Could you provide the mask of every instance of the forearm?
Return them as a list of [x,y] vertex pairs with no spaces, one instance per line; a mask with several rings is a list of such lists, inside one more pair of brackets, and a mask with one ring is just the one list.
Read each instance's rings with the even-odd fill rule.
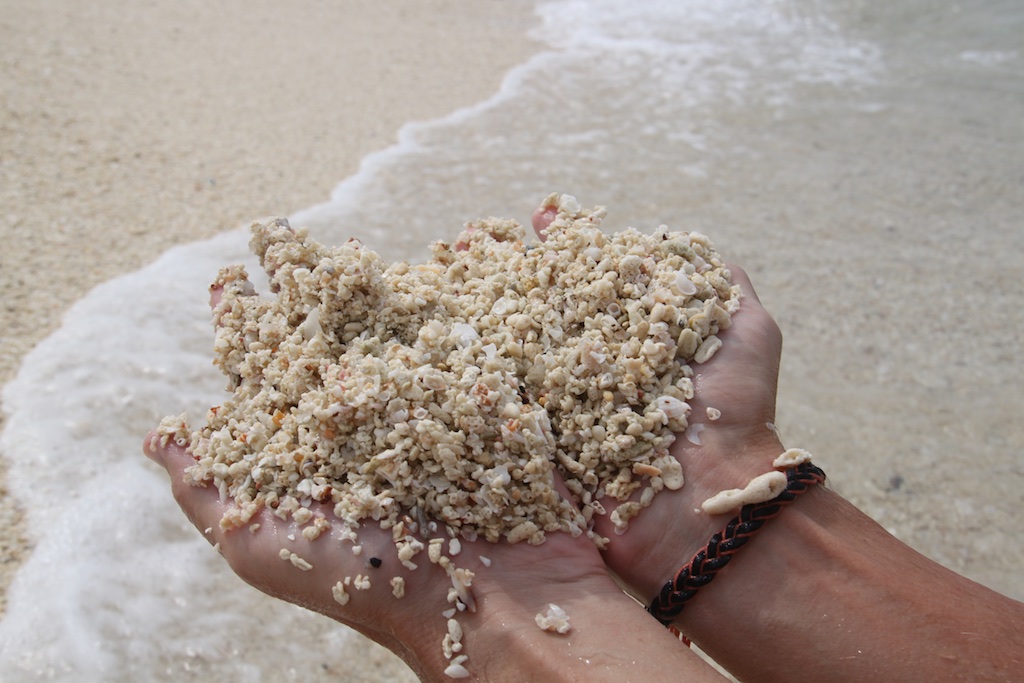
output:
[[743,681],[984,680],[1024,680],[1024,606],[949,571],[904,545],[835,493],[822,489],[810,492],[770,522],[682,612],[676,626]]

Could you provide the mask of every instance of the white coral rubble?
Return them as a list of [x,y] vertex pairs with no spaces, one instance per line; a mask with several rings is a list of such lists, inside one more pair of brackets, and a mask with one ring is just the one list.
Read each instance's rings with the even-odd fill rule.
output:
[[571,630],[570,620],[565,610],[553,603],[548,605],[547,610],[543,613],[538,613],[535,617],[535,622],[540,629],[547,631],[554,632],[565,635]]
[[[549,531],[579,532],[592,525],[596,501],[608,494],[622,502],[645,484],[635,467],[663,460],[677,432],[686,430],[692,388],[690,363],[707,359],[740,300],[728,271],[704,235],[659,229],[648,236],[630,228],[611,236],[598,229],[604,210],[583,211],[570,196],[548,198],[559,210],[542,243],[527,244],[525,230],[512,220],[486,219],[470,225],[458,240],[460,250],[437,242],[430,263],[388,265],[358,241],[327,248],[281,219],[254,224],[252,246],[269,275],[274,299],[258,296],[242,267],[225,268],[218,279],[216,363],[229,378],[231,398],[209,412],[206,425],[190,433],[189,446],[197,461],[186,476],[194,484],[212,483],[238,504],[223,525],[245,525],[262,506],[304,521],[310,500],[331,503],[337,518],[352,527],[368,517],[391,527],[412,509],[456,532],[539,543]],[[556,468],[582,504],[582,517],[554,492],[552,470]],[[165,436],[182,442],[188,430],[180,418],[166,422]],[[659,490],[666,482],[653,476],[646,485]]]

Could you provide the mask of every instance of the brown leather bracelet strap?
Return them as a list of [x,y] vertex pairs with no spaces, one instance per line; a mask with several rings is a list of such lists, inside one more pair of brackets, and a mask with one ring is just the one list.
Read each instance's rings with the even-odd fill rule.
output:
[[824,471],[808,462],[787,469],[787,487],[782,493],[769,501],[743,506],[739,514],[728,523],[723,531],[716,533],[704,548],[697,552],[691,561],[666,583],[646,609],[664,625],[671,627],[671,623],[683,609],[687,601],[693,598],[699,589],[709,584],[732,557],[750,538],[762,528],[766,521],[778,515],[784,507],[795,500],[798,495],[825,481]]

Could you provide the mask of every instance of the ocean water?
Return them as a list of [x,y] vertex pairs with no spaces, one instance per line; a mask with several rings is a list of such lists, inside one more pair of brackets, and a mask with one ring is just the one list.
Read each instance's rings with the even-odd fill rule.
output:
[[[899,536],[949,566],[1021,599],[1022,531],[1011,522],[1024,499],[1024,431],[1018,415],[1024,388],[1017,350],[1023,333],[1024,229],[1024,9],[1017,2],[908,0],[892,6],[855,1],[576,1],[539,2],[536,35],[547,48],[509,73],[496,96],[436,121],[406,125],[396,145],[371,156],[322,203],[290,217],[326,242],[358,237],[389,260],[422,258],[430,241],[454,238],[465,221],[487,214],[528,219],[533,206],[552,190],[610,207],[608,228],[669,226],[706,232],[726,256],[745,266],[788,337],[778,419],[788,443],[813,449],[838,488]],[[22,501],[36,548],[9,591],[9,610],[0,623],[0,681],[335,680],[352,654],[352,633],[322,618],[266,598],[236,579],[175,508],[164,474],[140,455],[141,438],[165,415],[187,411],[197,420],[221,398],[224,381],[212,367],[206,288],[221,264],[248,262],[245,229],[172,249],[148,267],[99,286],[71,309],[62,327],[34,351],[3,395],[8,418],[0,446],[11,461],[11,489]]]

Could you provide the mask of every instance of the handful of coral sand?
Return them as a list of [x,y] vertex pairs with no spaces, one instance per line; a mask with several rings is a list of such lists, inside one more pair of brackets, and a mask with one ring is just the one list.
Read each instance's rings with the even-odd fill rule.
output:
[[[606,496],[624,502],[639,488],[642,495],[611,513],[617,532],[663,489],[683,486],[681,467],[667,449],[685,427],[693,391],[691,363],[706,362],[720,346],[716,332],[727,327],[740,299],[727,269],[705,236],[660,228],[649,236],[630,229],[610,236],[599,229],[604,209],[584,211],[573,197],[552,195],[545,202],[558,211],[542,242],[526,243],[526,230],[512,220],[487,219],[468,225],[454,247],[438,241],[424,265],[388,264],[357,241],[327,248],[281,219],[254,224],[251,246],[269,275],[274,299],[259,297],[241,266],[222,269],[216,284],[224,288],[215,312],[216,363],[230,379],[231,398],[208,413],[206,426],[191,432],[183,417],[165,419],[160,434],[188,445],[196,460],[186,476],[196,485],[213,484],[236,504],[221,522],[224,527],[244,526],[262,506],[305,525],[305,536],[314,538],[331,523],[354,530],[368,518],[394,530],[400,558],[407,567],[423,543],[411,543],[417,528],[453,538],[543,542],[547,531],[589,532]],[[579,513],[555,492],[553,472],[556,468],[579,504]],[[312,500],[333,505],[335,520],[310,512]]]

